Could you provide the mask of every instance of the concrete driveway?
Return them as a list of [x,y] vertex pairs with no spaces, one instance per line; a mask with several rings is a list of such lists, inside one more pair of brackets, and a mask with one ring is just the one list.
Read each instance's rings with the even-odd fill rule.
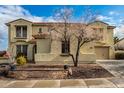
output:
[[98,64],[107,70],[111,73],[116,77],[123,77],[124,75],[124,60],[106,60],[102,61],[104,60],[100,60],[96,62],[98,63],[96,64]]

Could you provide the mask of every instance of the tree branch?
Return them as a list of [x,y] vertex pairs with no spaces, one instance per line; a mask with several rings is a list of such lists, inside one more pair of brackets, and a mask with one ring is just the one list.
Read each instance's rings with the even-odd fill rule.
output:
[[74,63],[75,63],[74,55],[69,53],[69,56],[71,56]]

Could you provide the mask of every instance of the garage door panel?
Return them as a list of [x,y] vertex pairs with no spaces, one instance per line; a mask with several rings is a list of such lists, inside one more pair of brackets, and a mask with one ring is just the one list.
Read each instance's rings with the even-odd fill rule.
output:
[[95,50],[96,54],[96,58],[99,59],[109,59],[109,48],[107,47],[96,47]]

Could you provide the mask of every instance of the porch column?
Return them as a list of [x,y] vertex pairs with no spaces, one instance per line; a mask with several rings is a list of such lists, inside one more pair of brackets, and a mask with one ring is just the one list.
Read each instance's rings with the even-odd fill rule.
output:
[[33,44],[29,44],[28,46],[27,53],[27,57],[29,61],[33,60],[33,47],[34,45]]

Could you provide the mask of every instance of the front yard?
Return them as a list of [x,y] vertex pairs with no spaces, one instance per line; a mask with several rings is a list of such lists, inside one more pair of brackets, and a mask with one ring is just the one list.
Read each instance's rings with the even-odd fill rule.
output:
[[39,79],[45,79],[49,80],[58,79],[79,79],[96,78],[101,78],[112,77],[114,76],[102,67],[95,63],[93,64],[82,64],[77,67],[73,67],[72,65],[68,66],[72,69],[72,75],[68,75],[68,71],[64,69],[63,65],[41,65],[31,64],[27,64],[23,66],[17,66],[17,69],[13,71],[9,71],[7,76],[3,77],[1,74],[0,79],[14,79],[18,80],[21,79],[25,80],[36,79],[34,80]]

